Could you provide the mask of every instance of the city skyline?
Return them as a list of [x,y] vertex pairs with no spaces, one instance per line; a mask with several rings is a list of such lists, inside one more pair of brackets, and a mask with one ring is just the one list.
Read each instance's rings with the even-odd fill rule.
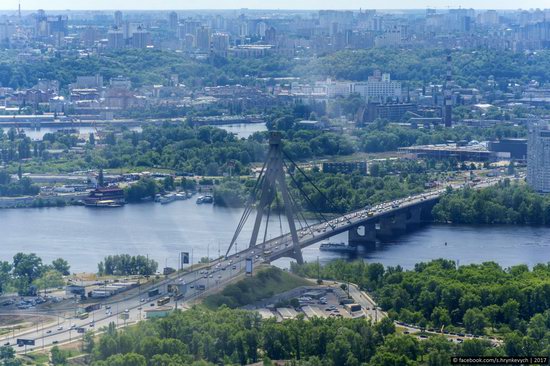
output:
[[[141,0],[135,1],[124,0],[116,2],[116,7],[112,2],[105,0],[100,0],[93,3],[81,1],[73,1],[68,8],[63,0],[52,0],[47,3],[37,0],[27,0],[20,3],[23,10],[43,9],[48,10],[218,10],[247,8],[252,9],[271,9],[306,10],[329,9],[339,10],[360,9],[377,9],[382,10],[435,8],[444,10],[450,8],[460,8],[514,10],[518,9],[517,3],[511,0],[492,0],[476,1],[472,0],[452,1],[437,0],[423,3],[418,1],[413,3],[402,0],[393,1],[389,3],[382,0],[377,0],[366,3],[358,0],[347,0],[336,2],[325,0],[303,0],[299,2],[295,2],[288,0],[272,0],[268,1],[246,0],[224,0],[223,2],[211,0],[206,0],[199,3],[182,5],[179,1],[172,0],[164,1],[160,4]],[[548,8],[548,3],[541,0],[528,0],[521,3],[520,9]],[[6,10],[17,9],[19,5],[19,0],[6,0],[0,6],[0,10]]]

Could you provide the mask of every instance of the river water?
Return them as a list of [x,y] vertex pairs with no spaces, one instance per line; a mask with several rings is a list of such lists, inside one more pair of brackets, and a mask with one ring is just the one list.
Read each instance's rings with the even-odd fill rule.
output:
[[[47,264],[59,256],[69,260],[73,271],[96,271],[97,265],[106,255],[123,253],[148,255],[159,262],[160,267],[167,266],[177,267],[179,251],[192,252],[195,263],[203,256],[214,257],[225,252],[241,217],[242,209],[231,209],[209,205],[196,205],[194,200],[172,202],[167,205],[147,203],[114,209],[93,209],[81,207],[0,210],[0,260],[10,260],[16,252],[38,253]],[[531,266],[537,263],[550,261],[550,228],[543,228],[508,226],[466,226],[430,225],[369,248],[360,248],[355,257],[370,262],[379,262],[385,265],[399,265],[411,269],[417,262],[440,258],[452,259],[462,264],[495,261],[506,267],[524,262]],[[325,263],[336,258],[353,258],[348,255],[319,251],[319,243],[303,250],[305,260]],[[265,124],[245,124],[220,127],[245,138],[257,131],[266,131]],[[274,237],[287,230],[287,226],[276,217],[272,217],[268,226],[267,238]],[[251,218],[239,237],[237,248],[247,245],[252,223]],[[26,132],[34,139],[41,138],[45,132],[53,132],[49,128]],[[348,239],[345,233],[332,238],[332,242],[344,242]],[[275,263],[286,268],[290,260],[282,258]],[[81,128],[82,133],[93,132],[92,129]]]
[[[224,125],[216,126],[236,135],[240,138],[247,138],[255,132],[268,130],[265,124],[257,123],[251,124],[244,124]],[[68,128],[55,128],[45,127],[40,129],[32,128],[22,128],[26,135],[33,140],[41,140],[46,133],[53,133],[60,130],[66,129]],[[92,127],[81,127],[75,128],[82,135],[87,135],[91,133],[95,133],[96,129]],[[140,131],[142,127],[132,127],[131,130]],[[97,129],[101,130],[102,126]]]
[[[193,199],[162,205],[155,203],[146,203],[111,209],[95,209],[75,206],[56,208],[0,210],[0,260],[9,260],[19,251],[37,253],[47,263],[60,256],[70,261],[73,271],[96,271],[97,263],[107,255],[124,253],[148,255],[159,262],[160,267],[165,265],[177,267],[179,251],[192,252],[195,262],[205,256],[215,257],[219,253],[224,254],[240,219],[242,210],[219,207],[211,205],[196,205]],[[531,266],[537,263],[550,261],[550,228],[542,228],[507,226],[476,226],[429,225],[368,249],[362,248],[356,256],[370,262],[379,262],[385,265],[399,265],[410,269],[417,262],[440,258],[458,260],[460,264],[495,261],[506,267],[524,262]],[[341,257],[350,258],[344,254],[320,252],[317,244],[304,249],[304,258],[308,261],[316,261],[318,257],[322,263]],[[278,217],[271,217],[267,238],[280,235],[281,229]],[[252,216],[249,225],[245,226],[237,243],[242,248],[251,234]],[[346,235],[342,234],[333,238],[333,242],[347,241]],[[290,263],[287,259],[280,259],[275,264],[285,267]],[[286,232],[287,228],[283,221],[282,230]],[[259,240],[263,238],[263,230]]]

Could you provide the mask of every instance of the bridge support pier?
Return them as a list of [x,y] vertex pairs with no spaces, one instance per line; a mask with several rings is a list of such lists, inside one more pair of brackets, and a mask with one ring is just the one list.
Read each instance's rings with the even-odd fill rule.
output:
[[380,218],[379,223],[379,228],[376,234],[379,238],[386,239],[390,238],[398,234],[406,231],[407,227],[407,213],[398,213],[393,216],[384,217]]
[[416,207],[410,209],[407,215],[407,219],[406,224],[407,228],[413,228],[421,224],[423,220],[422,219],[422,207]]
[[301,250],[299,248],[298,250],[294,249],[293,250],[288,256],[286,256],[296,260],[297,264],[301,265],[305,263],[304,262]]
[[376,228],[374,223],[367,223],[351,228],[348,232],[348,244],[355,247],[359,245],[371,245],[375,243],[376,239]]
[[381,238],[382,239],[386,239],[392,237],[394,233],[393,228],[393,218],[391,217],[381,217],[378,224],[378,229],[376,233],[377,237]]
[[393,221],[393,231],[397,233],[402,233],[406,231],[407,229],[407,223],[408,219],[406,211],[395,215]]

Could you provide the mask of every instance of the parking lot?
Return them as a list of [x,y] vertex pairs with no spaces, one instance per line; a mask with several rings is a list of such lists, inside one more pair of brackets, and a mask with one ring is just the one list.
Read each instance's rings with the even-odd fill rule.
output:
[[279,304],[284,304],[284,306],[277,306],[277,304],[272,304],[256,309],[260,314],[264,318],[276,317],[278,321],[296,318],[299,314],[303,314],[306,319],[311,319],[315,317],[322,318],[338,317],[339,318],[352,318],[365,317],[366,315],[360,305],[354,304],[342,304],[347,297],[340,289],[328,288],[317,288],[319,289],[307,291],[298,296],[294,293],[290,293],[289,296],[278,299]]

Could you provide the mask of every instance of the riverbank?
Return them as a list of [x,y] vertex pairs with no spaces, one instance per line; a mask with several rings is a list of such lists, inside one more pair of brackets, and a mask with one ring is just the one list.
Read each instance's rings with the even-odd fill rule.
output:
[[47,196],[32,196],[10,197],[0,197],[0,209],[19,208],[31,208],[54,207],[63,207],[69,205],[78,205],[78,202],[87,197],[88,193],[76,193],[72,194],[63,194]]

